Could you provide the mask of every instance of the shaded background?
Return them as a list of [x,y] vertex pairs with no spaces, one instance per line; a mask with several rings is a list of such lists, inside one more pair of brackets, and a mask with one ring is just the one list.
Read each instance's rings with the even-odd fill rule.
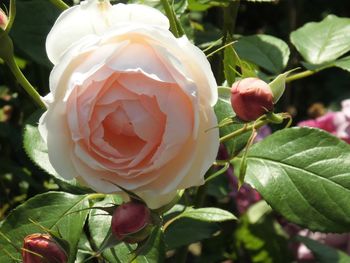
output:
[[[22,132],[25,121],[38,109],[18,84],[7,67],[1,62],[0,67],[0,221],[7,215],[9,211],[30,197],[43,192],[55,189],[60,189],[54,180],[30,161],[24,152],[22,145]],[[311,21],[320,21],[329,14],[334,14],[341,17],[350,17],[350,1],[338,0],[281,0],[274,3],[254,3],[242,1],[239,10],[234,34],[247,35],[262,33],[272,35],[282,39],[288,43],[291,51],[288,69],[298,67],[302,59],[290,43],[289,38],[290,32]],[[25,75],[37,89],[41,95],[47,95],[49,74],[52,67],[45,54],[45,38],[50,29],[60,12],[47,0],[18,0],[17,18],[11,33],[15,46],[17,61]],[[320,102],[335,109],[339,107],[339,102],[346,98],[350,98],[350,73],[337,68],[331,68],[304,79],[295,81],[288,85],[286,92],[277,106],[279,111],[290,111],[294,116],[294,122],[308,118],[307,110],[313,103]],[[221,30],[223,13],[221,8],[215,7],[201,13],[194,12],[191,17],[206,26],[207,30],[203,32],[193,32],[194,40],[198,44],[215,40],[222,36]],[[221,237],[214,246],[212,242],[206,245],[206,257],[209,263],[214,250],[223,250]],[[212,59],[213,70],[216,74],[220,83],[221,58],[220,54]],[[0,7],[8,6],[8,1],[2,1]],[[272,228],[269,222],[261,227]],[[243,263],[246,256],[243,252],[241,256]],[[209,199],[208,202],[216,202],[216,199]],[[246,232],[236,234],[244,236]],[[224,248],[230,250],[229,246]]]

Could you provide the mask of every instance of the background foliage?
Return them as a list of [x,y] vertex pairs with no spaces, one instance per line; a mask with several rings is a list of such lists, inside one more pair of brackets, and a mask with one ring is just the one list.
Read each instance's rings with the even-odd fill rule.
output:
[[[253,148],[248,161],[247,181],[254,185],[268,202],[275,205],[275,213],[262,200],[245,211],[240,210],[239,195],[228,175],[217,177],[204,187],[208,194],[200,200],[193,200],[198,206],[219,207],[240,216],[240,220],[236,222],[222,214],[215,220],[204,220],[201,214],[184,216],[178,219],[166,229],[164,236],[154,231],[154,242],[165,239],[170,260],[176,262],[182,256],[181,249],[191,243],[188,262],[218,262],[231,259],[236,262],[287,262],[293,259],[292,241],[285,228],[285,219],[281,219],[278,213],[282,213],[295,222],[318,230],[345,231],[349,229],[348,216],[343,212],[350,210],[347,199],[349,184],[346,180],[336,182],[345,187],[339,191],[331,190],[337,186],[324,173],[328,162],[334,162],[333,156],[323,156],[322,148],[337,143],[327,134],[307,129],[295,130],[291,129],[288,136],[276,133],[263,143],[281,143],[275,152],[264,152],[263,146]],[[179,0],[174,2],[174,8],[180,18],[186,32],[200,48],[205,49],[215,44],[208,54],[222,43],[216,41],[228,32],[222,42],[231,42],[231,37],[240,40],[233,45],[241,59],[248,61],[242,67],[246,76],[252,75],[256,65],[261,68],[260,77],[270,80],[270,76],[280,74],[286,69],[302,66],[311,70],[322,67],[335,66],[306,78],[288,84],[286,91],[278,105],[278,110],[290,112],[294,118],[294,122],[308,118],[307,110],[312,103],[319,102],[336,109],[340,101],[349,97],[350,68],[347,56],[350,46],[349,33],[343,33],[342,23],[349,24],[349,18],[334,17],[350,17],[350,4],[346,1],[291,0],[281,1],[241,1],[236,21],[224,20],[225,16],[234,15],[235,10],[229,9],[230,1]],[[53,173],[51,166],[44,170],[35,165],[26,154],[22,144],[23,130],[27,130],[24,144],[37,144],[35,149],[40,149],[35,128],[36,120],[28,118],[37,108],[18,84],[7,67],[1,62],[0,70],[0,230],[16,245],[21,246],[21,240],[11,239],[17,235],[11,232],[14,226],[2,221],[14,208],[11,218],[30,218],[35,221],[46,221],[45,228],[62,231],[70,223],[69,216],[81,222],[73,233],[62,233],[74,250],[79,251],[76,262],[83,262],[103,241],[103,232],[108,233],[108,228],[95,234],[95,228],[106,215],[90,216],[88,226],[83,224],[89,212],[93,215],[97,212],[77,211],[89,206],[88,189],[76,188],[49,175]],[[14,42],[17,62],[26,76],[42,95],[48,93],[48,77],[52,66],[45,54],[45,37],[61,11],[48,1],[38,0],[17,0],[17,16],[11,35]],[[306,203],[301,207],[314,211],[310,215],[315,222],[314,226],[307,225],[310,218],[294,214],[295,208],[287,211],[276,201],[280,191],[289,191],[294,200],[292,206],[300,206],[304,196],[313,191],[315,186],[301,177],[278,189],[272,184],[261,188],[258,176],[265,164],[259,158],[265,158],[267,162],[274,162],[273,169],[286,170],[286,177],[296,169],[301,170],[308,165],[307,160],[308,153],[293,158],[292,152],[282,151],[282,147],[289,141],[297,140],[300,135],[310,137],[309,145],[297,145],[302,148],[315,147],[315,154],[327,161],[313,167],[315,175],[325,179],[323,187],[336,193],[319,206],[314,203]],[[235,52],[228,47],[222,52],[217,52],[209,58],[219,84],[226,79],[229,84],[234,80],[227,65],[234,63]],[[314,251],[320,262],[335,262],[349,259],[348,255],[303,238],[298,239]],[[319,24],[301,27],[307,22],[325,19],[328,35],[320,35],[319,39],[307,38]],[[116,262],[115,254],[126,255],[134,248],[122,244],[103,253],[104,260]],[[60,200],[52,214],[34,214],[35,209],[47,202],[51,203]],[[137,262],[157,262],[159,250],[148,249],[143,256],[137,257]],[[230,154],[243,147],[242,141],[246,141],[249,134],[245,134],[226,145]],[[179,204],[166,214],[165,220],[175,217],[183,208]],[[16,224],[22,226],[14,231],[32,232],[20,219]],[[333,41],[345,44],[338,49],[324,48]],[[342,142],[334,152],[336,157],[337,150],[350,152],[349,146]],[[222,113],[227,109],[222,98],[215,110]],[[161,8],[158,1],[139,1]],[[291,157],[288,167],[281,163],[281,159]],[[61,220],[62,215],[71,210],[76,212]],[[341,163],[349,159],[349,154],[344,154],[343,159],[336,160]],[[0,249],[7,245],[5,238],[0,241]],[[333,199],[340,200],[338,207],[333,204]],[[41,158],[40,151],[31,155]],[[109,197],[99,202],[109,203]],[[123,262],[131,258],[117,258]],[[348,172],[339,168],[339,174]],[[28,203],[20,204],[34,196]],[[316,187],[317,191],[322,191],[322,187]],[[193,198],[191,190],[188,197]],[[96,262],[97,258],[89,261]],[[5,252],[12,253],[11,249]]]

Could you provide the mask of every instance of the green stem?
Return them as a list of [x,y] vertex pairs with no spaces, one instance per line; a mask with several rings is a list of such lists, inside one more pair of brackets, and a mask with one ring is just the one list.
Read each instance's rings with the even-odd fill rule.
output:
[[6,34],[7,32],[8,34],[11,29],[16,15],[16,4],[15,0],[10,0],[10,6],[9,21],[7,25],[5,30],[6,32]]
[[101,199],[106,197],[106,194],[98,193],[92,193],[94,194],[89,194],[88,197],[89,200],[97,199]]
[[165,11],[167,17],[168,17],[170,25],[170,30],[174,35],[176,38],[181,37],[181,35],[178,28],[176,21],[176,18],[172,8],[170,5],[168,0],[161,0],[161,2]]
[[15,61],[13,56],[10,56],[6,61],[7,64],[19,83],[36,103],[38,105],[42,108],[46,109],[46,106],[42,100],[40,95],[39,94],[26,78],[21,71]]
[[223,165],[225,166],[216,172],[212,174],[208,177],[205,179],[205,183],[206,183],[214,179],[220,175],[224,173],[229,169],[230,164],[231,163],[227,162]]
[[216,166],[224,166],[228,163],[230,162],[230,158],[229,160],[218,160],[214,161],[213,165]]
[[255,122],[251,124],[248,124],[244,126],[240,129],[235,131],[220,138],[220,142],[224,142],[235,137],[240,135],[244,133],[253,129],[258,129],[260,128],[269,122],[269,120],[265,119],[264,120],[260,120]]
[[50,2],[60,9],[63,10],[65,10],[69,8],[69,7],[64,1],[60,0],[50,0]]
[[306,70],[305,71],[295,74],[286,78],[286,83],[292,82],[292,81],[307,77],[312,75],[318,72],[319,71]]

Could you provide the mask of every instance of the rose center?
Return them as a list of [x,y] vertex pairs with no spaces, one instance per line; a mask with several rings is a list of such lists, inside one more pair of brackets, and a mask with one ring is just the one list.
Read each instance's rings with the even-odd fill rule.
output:
[[106,117],[102,123],[104,131],[104,135],[103,139],[110,145],[116,149],[123,155],[127,156],[134,155],[147,143],[138,137],[135,133],[134,128],[132,123],[129,119],[123,108],[119,107],[117,109]]

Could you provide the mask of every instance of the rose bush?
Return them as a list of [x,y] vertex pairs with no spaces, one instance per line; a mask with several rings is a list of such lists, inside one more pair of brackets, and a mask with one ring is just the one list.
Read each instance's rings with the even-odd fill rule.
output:
[[133,191],[143,198],[151,208],[156,208],[171,201],[177,190],[204,183],[204,175],[216,157],[219,144],[218,129],[207,130],[218,125],[212,106],[217,102],[217,86],[209,64],[204,54],[185,37],[175,38],[170,32],[168,19],[159,11],[146,6],[133,4],[129,5],[119,4],[113,6],[107,1],[89,0],[69,9],[61,14],[48,36],[46,44],[48,57],[55,65],[50,76],[50,93],[46,98],[48,110],[40,119],[39,128],[41,134],[47,144],[50,161],[57,172],[66,179],[76,178],[81,182],[99,192],[109,193],[121,191],[117,185]]

